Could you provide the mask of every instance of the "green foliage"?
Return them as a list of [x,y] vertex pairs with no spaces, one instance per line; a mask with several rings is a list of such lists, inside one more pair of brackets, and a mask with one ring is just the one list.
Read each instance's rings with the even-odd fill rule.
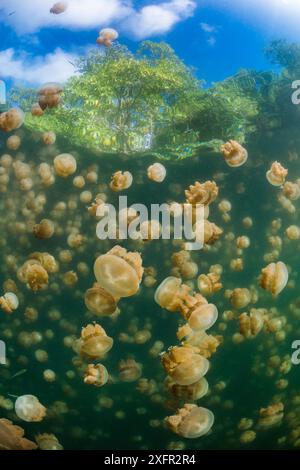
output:
[[[252,135],[263,135],[270,130],[298,123],[298,111],[291,103],[291,78],[300,79],[300,45],[290,45],[283,41],[274,41],[266,52],[271,62],[285,68],[278,72],[260,72],[252,70],[242,70],[233,76],[206,89],[190,69],[179,59],[168,44],[144,41],[134,55],[124,46],[116,45],[106,50],[95,49],[76,63],[78,73],[67,82],[63,95],[63,105],[54,110],[47,110],[43,117],[37,118],[27,112],[26,125],[35,130],[52,130],[73,142],[94,150],[107,153],[146,154],[150,152],[162,158],[177,159],[193,156],[204,150],[217,151],[221,142],[230,139],[248,142]],[[11,101],[28,110],[36,99],[36,90],[18,88],[11,95]],[[152,148],[145,148],[147,135],[152,137]]]

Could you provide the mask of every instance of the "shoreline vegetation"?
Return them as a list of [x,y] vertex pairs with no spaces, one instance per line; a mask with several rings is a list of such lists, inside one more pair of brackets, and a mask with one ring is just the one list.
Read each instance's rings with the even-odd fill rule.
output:
[[300,120],[297,108],[291,101],[291,83],[300,77],[300,46],[280,40],[272,42],[266,52],[270,62],[280,67],[278,72],[268,71],[240,70],[236,75],[205,89],[203,81],[196,78],[195,71],[187,67],[166,43],[142,42],[134,55],[124,46],[116,44],[104,51],[100,49],[91,51],[75,65],[77,73],[66,82],[62,96],[64,103],[55,109],[50,109],[41,117],[31,116],[30,108],[36,101],[38,89],[17,87],[10,91],[9,104],[20,106],[26,113],[25,126],[34,132],[54,131],[58,136],[62,136],[74,144],[103,155],[151,156],[167,160],[180,160],[204,154],[219,154],[220,145],[231,138],[249,146],[262,138],[266,139],[288,129],[296,131]]

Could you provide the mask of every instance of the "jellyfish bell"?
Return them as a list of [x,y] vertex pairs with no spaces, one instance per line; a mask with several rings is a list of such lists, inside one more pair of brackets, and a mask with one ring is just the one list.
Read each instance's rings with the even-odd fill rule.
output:
[[161,358],[162,364],[167,374],[179,385],[190,385],[201,379],[207,372],[209,368],[209,363],[207,359],[197,353],[197,349],[187,346],[176,346],[171,348],[166,352],[162,354]]
[[39,422],[43,420],[46,414],[46,408],[39,402],[38,398],[32,395],[23,395],[18,397],[15,403],[15,411],[18,417],[22,420],[28,422]]
[[79,341],[76,345],[80,354],[88,359],[93,360],[101,359],[113,346],[113,339],[107,335],[104,329],[98,324],[90,324],[83,328],[81,333],[81,337]]
[[179,385],[173,381],[170,377],[167,377],[165,384],[166,388],[177,398],[185,400],[189,400],[194,401],[199,400],[205,396],[206,396],[209,390],[209,385],[204,376],[198,381],[193,384],[187,386],[183,386]]
[[76,172],[77,166],[76,159],[70,154],[60,154],[55,157],[54,162],[54,168],[57,175],[66,178]]
[[178,292],[182,283],[180,278],[170,276],[165,279],[156,289],[154,298],[155,302],[163,308],[168,309],[169,305],[172,303]]
[[50,9],[50,13],[57,15],[64,13],[67,9],[68,5],[68,3],[64,1],[62,1],[55,3]]
[[62,445],[60,444],[58,440],[54,434],[48,434],[44,433],[42,434],[38,434],[35,438],[36,441],[40,450],[54,451],[63,450],[64,450]]
[[84,383],[91,385],[96,385],[94,386],[100,387],[104,385],[108,382],[109,376],[108,372],[105,366],[101,364],[93,365],[95,364],[88,364],[87,368],[84,374]]
[[123,248],[119,246],[116,246],[105,254],[98,257],[95,262],[94,267],[94,272],[98,283],[102,287],[115,298],[128,297],[134,295],[138,292],[143,273],[142,262],[141,256],[136,252],[128,252]]
[[159,183],[163,182],[166,176],[166,168],[160,163],[153,163],[155,164],[149,166],[147,170],[147,175],[149,179],[155,182]]
[[44,85],[39,89],[38,94],[39,98],[38,103],[41,109],[44,110],[47,108],[55,108],[60,104],[61,100],[61,94],[63,90],[63,89],[59,84],[55,83],[49,83]]
[[0,114],[0,129],[5,132],[10,132],[19,128],[23,125],[25,117],[25,115],[23,111],[19,108],[11,108],[11,109],[7,111]]
[[1,297],[0,298],[0,308],[5,311],[5,312],[10,314],[11,313],[18,308],[19,304],[19,302],[18,298],[15,293],[11,292],[7,292]]
[[274,186],[281,186],[285,183],[285,179],[288,174],[288,170],[283,167],[279,162],[276,161],[272,163],[270,170],[266,173],[266,177],[269,183]]
[[273,297],[279,295],[286,286],[288,281],[289,275],[287,267],[283,262],[280,261],[276,263],[271,263],[262,270],[260,278],[260,286],[264,289],[272,293]]
[[96,42],[100,45],[104,45],[106,47],[110,47],[114,41],[118,39],[119,35],[117,31],[115,29],[111,28],[103,28],[99,33],[99,37],[98,37]]
[[84,297],[85,304],[89,311],[93,313],[98,316],[109,316],[114,314],[117,310],[117,300],[109,293],[98,284],[96,282],[93,287],[87,290]]
[[248,157],[248,153],[246,149],[240,144],[237,141],[231,140],[221,146],[221,152],[222,152],[226,162],[228,166],[233,167],[239,167],[243,165],[247,162]]
[[1,417],[0,422],[0,450],[33,450],[37,449],[37,445],[33,442],[29,440],[24,437],[24,430],[19,426],[15,425],[10,421]]
[[188,323],[190,327],[194,330],[206,330],[210,328],[214,325],[217,320],[218,316],[218,312],[217,307],[213,304],[204,304],[194,310],[188,319]]
[[205,408],[192,404],[185,404],[182,408],[178,410],[176,415],[172,416],[166,418],[166,423],[170,430],[179,435],[185,438],[191,439],[198,438],[208,433],[212,427],[214,422],[214,417],[213,413],[209,410]]

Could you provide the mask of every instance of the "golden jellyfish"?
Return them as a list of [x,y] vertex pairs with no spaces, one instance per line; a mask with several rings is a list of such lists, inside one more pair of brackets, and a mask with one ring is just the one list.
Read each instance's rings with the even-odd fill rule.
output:
[[230,298],[232,306],[237,309],[244,308],[250,303],[252,299],[252,295],[248,288],[235,288],[231,293]]
[[57,156],[56,156],[54,160],[54,168],[57,175],[62,177],[65,178],[75,173],[77,168],[77,164],[75,158],[70,154],[61,154]]
[[252,430],[247,430],[241,434],[240,438],[240,442],[243,444],[248,444],[252,442],[256,439],[256,432]]
[[58,15],[65,12],[67,10],[68,4],[67,2],[61,1],[62,2],[58,2],[53,5],[50,10],[50,13],[57,15]]
[[127,189],[132,185],[133,179],[132,174],[126,170],[123,174],[121,171],[116,171],[112,176],[111,181],[109,186],[114,192],[118,192]]
[[119,35],[117,31],[115,29],[111,28],[103,28],[99,33],[99,35],[96,42],[100,45],[104,45],[106,47],[110,47],[114,41],[118,39]]
[[291,240],[300,240],[300,227],[295,225],[291,225],[286,229],[286,233],[287,237]]
[[18,271],[17,274],[20,281],[26,284],[34,291],[40,290],[45,287],[48,283],[49,278],[46,269],[42,266],[40,262],[36,260],[27,260],[23,265]]
[[296,183],[290,182],[286,182],[283,187],[283,189],[282,191],[284,196],[289,199],[289,200],[294,201],[298,200],[300,196],[300,186]]
[[98,283],[102,287],[114,297],[118,299],[124,297],[128,297],[136,294],[139,289],[143,274],[142,259],[139,253],[135,252],[129,252],[124,248],[120,246],[115,246],[105,254],[98,257],[95,262],[94,267],[94,272]]
[[121,360],[119,364],[119,376],[121,381],[124,382],[132,382],[136,381],[141,377],[142,373],[142,366],[133,359],[129,359],[125,360]]
[[289,276],[287,266],[282,262],[280,261],[276,263],[271,263],[262,270],[260,278],[260,286],[264,289],[272,293],[273,297],[279,295],[286,286],[288,281]]
[[281,186],[285,183],[285,179],[288,174],[288,170],[283,167],[279,162],[275,161],[276,162],[273,162],[270,169],[266,174],[267,179],[270,184],[274,186]]
[[166,176],[166,168],[160,163],[153,163],[155,164],[149,166],[147,170],[147,175],[149,179],[155,182],[159,183],[163,182]]
[[56,273],[58,270],[58,265],[54,257],[48,253],[46,252],[34,252],[29,255],[29,259],[38,261],[47,272],[48,273]]
[[258,427],[261,429],[268,429],[275,426],[279,425],[282,421],[284,416],[284,406],[282,402],[280,402],[273,405],[271,405],[266,408],[261,408],[259,412],[260,416],[258,423]]
[[1,417],[0,422],[0,450],[22,450],[20,451],[29,450],[33,450],[37,449],[37,445],[33,442],[29,440],[24,437],[24,430],[20,427],[15,425],[10,421]]
[[39,99],[38,103],[41,109],[44,110],[47,108],[55,108],[60,104],[61,100],[61,94],[63,90],[63,88],[59,85],[55,83],[51,83],[44,85],[38,90]]
[[[223,229],[222,229],[215,224],[206,220],[204,222],[204,243],[208,245],[212,245],[217,241],[218,241],[221,236],[223,233]],[[195,230],[196,226],[194,229]]]
[[162,364],[166,372],[173,380],[175,382],[180,385],[190,385],[196,382],[206,375],[209,367],[209,363],[207,359],[198,354],[197,349],[189,346],[175,346],[170,348],[167,352],[163,353],[161,357]]
[[19,148],[21,144],[21,140],[19,136],[15,135],[11,135],[7,140],[6,144],[8,149],[15,151]]
[[98,324],[90,324],[82,329],[81,333],[81,337],[77,345],[81,356],[82,356],[90,360],[96,360],[100,359],[112,348],[113,344],[113,339],[107,335],[104,329]]
[[43,133],[42,138],[44,144],[47,145],[53,145],[55,143],[56,139],[56,134],[54,132],[51,131]]
[[101,364],[88,364],[88,365],[84,373],[84,383],[91,385],[95,385],[96,387],[100,387],[104,385],[108,382],[109,376],[108,372],[105,366]]
[[251,314],[243,313],[239,316],[240,333],[246,338],[251,339],[257,336],[259,332],[263,329],[264,323],[264,317],[263,315],[260,311],[254,310],[249,313]]
[[191,314],[188,319],[188,323],[192,330],[205,330],[209,329],[214,325],[217,320],[218,316],[218,312],[217,307],[213,304],[205,304],[193,310]]
[[192,205],[199,204],[208,205],[214,201],[218,197],[219,189],[217,185],[214,181],[207,181],[202,184],[200,182],[196,181],[194,185],[190,185],[188,190],[185,191],[186,201]]
[[64,450],[62,445],[60,444],[58,440],[54,434],[50,434],[44,433],[42,434],[38,434],[35,438],[36,441],[40,450],[53,451],[55,451]]
[[202,295],[207,296],[211,295],[223,288],[222,284],[220,281],[220,275],[212,272],[208,274],[207,275],[203,274],[198,277],[197,282],[198,288]]
[[171,431],[181,436],[182,437],[191,439],[198,438],[208,433],[212,427],[214,422],[214,417],[213,413],[209,410],[205,408],[192,404],[184,404],[183,408],[179,409],[176,415],[170,416],[165,419],[166,424]]
[[23,395],[18,397],[15,403],[15,411],[18,417],[22,420],[28,422],[39,422],[43,420],[46,414],[46,408],[39,402],[38,398],[32,395]]
[[117,311],[117,302],[115,298],[98,284],[96,282],[93,287],[87,290],[84,297],[85,304],[89,311],[93,313],[97,316],[109,316],[113,314]]
[[52,237],[55,229],[54,224],[51,220],[47,219],[42,219],[39,223],[34,225],[33,228],[33,232],[34,236],[38,239],[48,239]]
[[228,141],[228,142],[221,146],[221,152],[222,152],[226,162],[228,166],[233,167],[239,167],[246,163],[248,158],[248,153],[246,149],[240,144],[237,141],[233,140]]
[[0,308],[6,313],[10,314],[19,307],[19,302],[18,298],[15,293],[11,292],[7,292],[2,296],[0,298]]
[[7,111],[0,114],[0,130],[4,131],[5,132],[10,132],[19,128],[23,125],[25,117],[24,113],[21,109],[17,108],[11,108],[11,109]]
[[165,383],[166,387],[171,394],[177,398],[192,401],[196,401],[204,397],[208,393],[209,387],[207,380],[203,377],[198,381],[193,384],[185,386],[179,385],[172,380],[168,377]]
[[39,117],[43,115],[44,113],[44,112],[40,105],[38,104],[40,103],[36,103],[32,105],[31,112],[32,116]]
[[250,241],[249,237],[245,236],[241,236],[236,239],[236,244],[237,248],[242,249],[240,250],[247,249],[250,245]]

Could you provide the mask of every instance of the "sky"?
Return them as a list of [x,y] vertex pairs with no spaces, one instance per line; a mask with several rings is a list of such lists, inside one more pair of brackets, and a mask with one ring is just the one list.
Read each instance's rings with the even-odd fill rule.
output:
[[63,83],[75,72],[73,64],[77,57],[85,54],[90,48],[97,47],[96,42],[99,30],[105,27],[114,27],[119,33],[119,42],[125,44],[132,50],[136,49],[140,41],[146,39],[168,42],[187,65],[194,67],[199,78],[204,79],[208,85],[232,75],[242,68],[271,69],[262,51],[271,40],[283,38],[300,43],[300,0],[67,0],[67,10],[59,15],[50,14],[50,9],[56,0],[0,0],[0,78],[10,85],[21,82],[33,86],[52,81]]

